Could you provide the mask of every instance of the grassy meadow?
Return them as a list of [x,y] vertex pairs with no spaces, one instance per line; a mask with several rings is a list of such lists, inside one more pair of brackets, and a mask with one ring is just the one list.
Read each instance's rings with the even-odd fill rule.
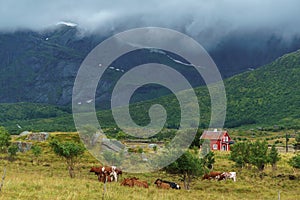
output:
[[[76,167],[76,177],[73,179],[70,178],[64,161],[55,155],[48,146],[47,142],[36,143],[42,147],[43,151],[38,163],[30,151],[25,153],[18,153],[16,160],[12,162],[7,160],[6,155],[2,154],[0,164],[0,178],[2,177],[4,165],[7,169],[3,187],[0,193],[0,200],[13,200],[18,199],[22,200],[45,199],[101,199],[104,195],[104,199],[122,199],[126,200],[161,199],[179,199],[183,200],[188,199],[278,199],[278,193],[280,192],[281,199],[299,199],[300,193],[299,187],[300,185],[300,173],[294,170],[287,164],[287,160],[293,156],[293,153],[280,153],[282,158],[278,164],[278,169],[273,173],[271,166],[267,166],[262,179],[255,169],[236,169],[233,162],[228,160],[230,154],[226,152],[215,152],[215,160],[214,171],[237,171],[237,183],[231,180],[223,181],[212,181],[197,179],[193,179],[191,186],[191,190],[164,190],[156,188],[153,183],[158,178],[164,179],[176,182],[183,186],[183,183],[178,176],[168,174],[162,171],[140,174],[132,174],[124,173],[122,178],[135,176],[143,180],[146,180],[150,185],[149,189],[139,188],[132,188],[120,186],[120,183],[106,183],[106,192],[104,193],[104,184],[99,182],[94,174],[89,172],[90,167],[100,165],[99,161],[95,160],[87,151],[80,159],[80,161]],[[55,133],[51,136],[61,138],[65,135],[65,139],[72,139],[76,134]],[[289,180],[288,175],[295,175],[299,178],[296,180]],[[284,174],[286,177],[276,177],[280,174]]]

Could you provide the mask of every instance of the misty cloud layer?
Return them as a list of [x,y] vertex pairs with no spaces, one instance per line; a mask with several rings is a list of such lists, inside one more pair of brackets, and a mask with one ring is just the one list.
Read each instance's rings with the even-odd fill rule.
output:
[[176,29],[197,38],[202,37],[207,37],[210,42],[223,37],[236,31],[243,32],[256,32],[261,30],[268,31],[287,39],[295,35],[300,35],[300,14],[299,10],[300,6],[300,1],[296,0],[213,0],[188,0],[184,1],[174,0],[165,0],[141,1],[137,0],[125,1],[118,0],[112,1],[96,0],[80,1],[82,2],[65,0],[50,1],[28,0],[21,1],[17,0],[0,0],[0,31],[5,32],[27,29],[38,31],[54,26],[61,21],[76,23],[81,30],[86,33],[108,33],[117,32],[131,28],[149,26],[156,26]]

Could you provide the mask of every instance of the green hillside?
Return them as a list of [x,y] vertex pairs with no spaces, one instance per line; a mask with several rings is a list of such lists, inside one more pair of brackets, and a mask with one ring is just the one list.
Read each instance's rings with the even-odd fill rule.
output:
[[[281,57],[269,64],[258,69],[237,75],[224,81],[227,97],[227,113],[225,127],[229,128],[246,127],[256,127],[271,128],[275,127],[282,128],[298,128],[300,123],[300,89],[300,57],[300,50]],[[8,128],[11,132],[16,133],[25,130],[54,131],[73,131],[75,130],[70,108],[33,104],[22,103],[20,104],[0,104],[0,124]],[[149,123],[148,108],[154,104],[162,104],[167,111],[168,115],[167,123],[165,125],[166,128],[178,128],[180,111],[178,102],[174,95],[169,95],[160,98],[143,102],[132,104],[130,111],[133,119],[140,125],[145,125]],[[210,116],[210,100],[207,87],[200,87],[195,89],[198,97],[201,112],[200,127],[205,129],[208,125]],[[110,110],[97,112],[101,126],[105,128],[115,126]],[[20,124],[21,128],[17,128],[16,124]]]
[[225,84],[228,101],[226,124],[233,127],[246,124],[275,125],[292,127],[299,126],[300,118],[300,89],[300,51],[298,51],[282,56],[273,62],[256,70],[238,75],[225,81]]

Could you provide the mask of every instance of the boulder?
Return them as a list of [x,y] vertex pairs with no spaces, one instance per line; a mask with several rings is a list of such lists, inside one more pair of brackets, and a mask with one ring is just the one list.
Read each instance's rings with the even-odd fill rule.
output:
[[39,142],[47,140],[49,136],[49,133],[45,132],[41,132],[37,133],[32,133],[28,134],[27,138],[25,139],[30,140],[39,141]]

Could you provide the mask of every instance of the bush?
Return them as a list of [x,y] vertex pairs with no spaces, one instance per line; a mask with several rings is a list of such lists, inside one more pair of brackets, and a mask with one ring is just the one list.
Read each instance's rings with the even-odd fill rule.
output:
[[245,165],[250,163],[249,160],[249,156],[250,150],[249,152],[250,146],[248,142],[238,142],[240,143],[235,143],[235,144],[231,146],[230,160],[234,161],[235,162],[237,167],[241,167],[241,168],[245,167]]
[[288,161],[289,165],[290,165],[294,168],[295,168],[299,169],[300,167],[300,154],[297,155],[293,157]]
[[272,168],[274,171],[277,167],[276,166],[277,162],[281,159],[280,158],[278,151],[275,146],[275,143],[274,146],[273,144],[270,152],[268,156],[269,157],[269,161],[272,166]]
[[11,161],[14,160],[17,154],[18,150],[19,150],[17,145],[15,144],[12,145],[8,147],[8,151],[9,157]]
[[297,143],[300,143],[300,133],[296,133],[295,139]]
[[262,141],[262,142],[258,140],[257,141],[251,144],[250,149],[250,163],[255,166],[256,166],[259,171],[263,171],[265,166],[268,162],[268,160],[269,162],[267,153],[268,149],[268,145],[266,141]]
[[4,153],[4,151],[5,153],[8,147],[9,147],[10,143],[11,136],[10,135],[5,128],[0,126],[0,152]]
[[37,145],[33,145],[31,148],[31,150],[33,154],[36,159],[37,163],[39,163],[38,157],[41,155],[42,151],[41,147]]
[[144,152],[143,148],[139,147],[137,151],[139,153],[143,153]]
[[263,171],[265,166],[265,164],[267,164],[269,160],[267,153],[268,149],[268,146],[266,141],[261,142],[257,140],[256,142],[243,142],[234,144],[231,148],[231,150],[230,159],[234,161],[235,162],[237,167],[241,167],[242,168],[246,166],[247,165],[252,165],[256,166],[259,171]]

